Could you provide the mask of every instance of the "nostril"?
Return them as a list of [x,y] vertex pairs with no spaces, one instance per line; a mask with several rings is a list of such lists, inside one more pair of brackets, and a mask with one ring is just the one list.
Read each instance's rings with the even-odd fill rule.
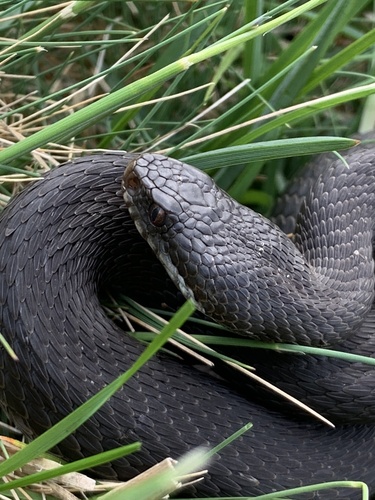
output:
[[123,184],[126,189],[130,191],[135,192],[139,190],[140,186],[140,181],[139,179],[134,172],[132,172],[128,174],[125,173],[124,179],[124,183]]

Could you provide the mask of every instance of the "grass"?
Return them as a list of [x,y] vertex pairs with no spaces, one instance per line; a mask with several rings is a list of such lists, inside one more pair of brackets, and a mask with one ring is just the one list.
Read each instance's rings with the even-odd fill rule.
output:
[[[105,149],[124,149],[134,151],[158,151],[187,161],[210,172],[220,185],[239,200],[266,214],[270,211],[274,199],[310,154],[350,147],[354,142],[346,138],[357,132],[373,129],[374,51],[375,34],[373,3],[367,0],[325,0],[294,1],[250,0],[179,2],[143,1],[126,3],[117,0],[56,2],[44,0],[20,0],[16,2],[1,1],[0,37],[1,105],[0,202],[3,206],[20,188],[60,162],[75,156]],[[19,466],[18,460],[27,460],[47,449],[61,436],[56,429],[28,447],[24,457],[13,458],[3,464],[2,475]],[[89,417],[83,408],[80,418]],[[103,393],[96,401],[104,402]]]

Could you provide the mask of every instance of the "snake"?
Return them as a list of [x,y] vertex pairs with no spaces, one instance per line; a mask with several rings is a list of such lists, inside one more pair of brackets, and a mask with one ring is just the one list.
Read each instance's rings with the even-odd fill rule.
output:
[[[173,311],[189,297],[203,316],[221,325],[220,335],[327,348],[374,357],[375,343],[373,236],[375,217],[375,156],[372,147],[356,146],[343,157],[320,156],[283,198],[284,213],[274,222],[235,201],[205,172],[178,160],[157,154],[111,151],[77,158],[51,170],[17,194],[3,211],[0,220],[0,330],[19,358],[15,362],[2,347],[0,351],[0,406],[10,420],[30,441],[44,432],[132,366],[145,347],[109,317],[102,301],[109,294],[125,294],[146,306]],[[197,446],[214,447],[250,421],[254,427],[216,453],[203,480],[182,493],[190,497],[251,496],[330,481],[363,481],[375,492],[374,369],[371,365],[314,355],[298,355],[265,350],[238,349],[240,358],[255,367],[258,373],[334,421],[334,429],[293,408],[272,393],[228,373],[202,369],[198,364],[168,351],[160,351],[83,425],[57,446],[55,452],[71,461],[136,441],[143,443],[140,451],[94,469],[96,477],[126,481],[167,457],[176,459]],[[297,498],[359,498],[358,491],[335,484],[331,489],[316,491]],[[284,232],[291,225],[292,237]]]

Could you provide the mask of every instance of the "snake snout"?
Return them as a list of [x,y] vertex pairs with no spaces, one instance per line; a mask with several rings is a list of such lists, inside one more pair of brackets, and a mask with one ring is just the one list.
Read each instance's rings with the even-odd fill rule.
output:
[[133,205],[132,197],[138,193],[141,188],[141,182],[134,170],[136,164],[136,160],[132,160],[128,165],[125,170],[123,178],[122,185],[124,192],[123,198],[127,207],[129,207]]

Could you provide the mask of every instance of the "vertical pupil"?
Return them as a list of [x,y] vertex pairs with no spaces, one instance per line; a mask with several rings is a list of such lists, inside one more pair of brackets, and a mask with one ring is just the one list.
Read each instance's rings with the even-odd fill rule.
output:
[[149,214],[150,220],[153,225],[158,227],[162,225],[164,225],[163,224],[165,220],[165,211],[159,206],[155,204],[152,204],[149,210]]

